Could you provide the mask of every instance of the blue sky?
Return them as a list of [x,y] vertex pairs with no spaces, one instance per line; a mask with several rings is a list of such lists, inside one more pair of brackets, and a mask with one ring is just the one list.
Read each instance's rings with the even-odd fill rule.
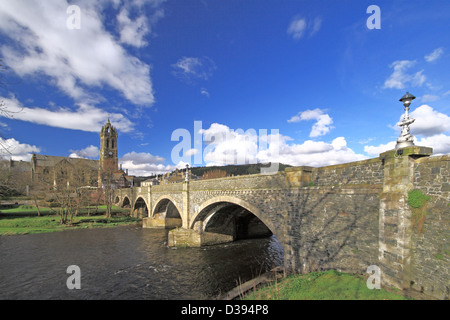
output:
[[[371,158],[394,147],[399,130],[396,124],[403,114],[403,105],[397,100],[408,91],[418,97],[411,105],[412,116],[417,119],[411,128],[417,144],[434,147],[435,154],[450,154],[450,3],[446,0],[419,1],[305,0],[140,0],[62,1],[2,0],[0,11],[0,57],[7,68],[1,77],[7,85],[0,89],[0,99],[9,111],[17,112],[0,118],[2,144],[8,146],[9,152],[2,151],[5,159],[28,160],[33,152],[50,155],[99,158],[99,130],[109,117],[119,132],[119,160],[132,174],[145,175],[173,170],[176,166],[263,162],[272,160],[290,164],[320,166]],[[368,29],[377,13],[368,9],[371,4],[380,8],[379,29]]]

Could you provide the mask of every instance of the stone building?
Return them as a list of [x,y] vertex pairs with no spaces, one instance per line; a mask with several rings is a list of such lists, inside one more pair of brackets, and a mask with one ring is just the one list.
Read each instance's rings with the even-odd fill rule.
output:
[[113,127],[108,118],[108,122],[102,127],[100,134],[100,167],[105,169],[110,166],[112,168],[118,169],[118,159],[117,140],[118,136],[116,128]]
[[3,161],[2,168],[7,170],[12,180],[21,180],[16,183],[22,185],[22,189],[36,182],[42,182],[55,185],[76,179],[85,186],[96,188],[105,184],[105,173],[108,173],[111,177],[114,187],[121,188],[129,187],[133,185],[134,176],[129,176],[127,171],[122,170],[122,165],[119,169],[118,159],[117,130],[113,127],[108,119],[107,123],[103,126],[100,132],[100,160],[33,154],[30,161],[14,161],[16,160]]

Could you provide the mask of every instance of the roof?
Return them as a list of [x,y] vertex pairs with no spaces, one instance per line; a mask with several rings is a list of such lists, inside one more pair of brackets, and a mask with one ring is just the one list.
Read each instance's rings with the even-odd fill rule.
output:
[[12,171],[17,172],[27,172],[31,170],[31,162],[25,161],[19,160],[21,161],[11,160],[2,160],[0,164],[3,170],[4,169],[8,168]]
[[34,159],[31,161],[35,161],[37,167],[53,167],[60,163],[60,162],[64,160],[71,164],[75,165],[79,164],[86,165],[96,170],[98,169],[100,164],[99,160],[95,160],[80,158],[75,158],[55,156],[41,155],[34,154],[32,159]]

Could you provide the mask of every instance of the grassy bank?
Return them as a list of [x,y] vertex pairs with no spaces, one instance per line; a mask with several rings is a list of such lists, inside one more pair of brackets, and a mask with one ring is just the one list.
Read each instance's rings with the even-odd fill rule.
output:
[[14,212],[6,212],[7,210],[3,210],[0,214],[0,235],[14,235],[23,234],[42,233],[59,231],[86,228],[111,227],[121,225],[134,224],[138,223],[138,219],[132,217],[122,216],[114,216],[108,219],[107,219],[102,215],[94,215],[88,216],[84,215],[74,216],[72,225],[62,225],[60,222],[60,217],[57,215],[51,214],[51,211],[45,211],[46,214],[38,217],[37,215],[30,216],[31,209],[27,212],[23,207],[9,210],[17,210]]
[[[15,205],[11,208],[4,208],[0,210],[0,218],[4,217],[17,216],[37,216],[38,212],[36,207],[31,205]],[[104,214],[106,211],[106,206],[102,206],[85,208],[80,209],[80,215],[93,214],[93,215],[100,214]],[[41,215],[52,215],[57,214],[59,208],[40,207],[39,211]],[[112,213],[124,212],[124,209],[118,207],[112,206]]]
[[406,298],[399,293],[391,292],[381,289],[379,290],[375,289],[371,290],[367,288],[366,280],[362,276],[343,273],[331,270],[332,271],[317,272],[301,275],[291,275],[268,285],[264,285],[248,293],[244,298],[247,300],[406,300]]

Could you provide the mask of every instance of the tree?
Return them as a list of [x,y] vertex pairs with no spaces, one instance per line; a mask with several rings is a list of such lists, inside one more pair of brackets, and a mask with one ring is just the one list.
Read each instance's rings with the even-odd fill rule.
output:
[[219,169],[216,169],[207,171],[202,175],[202,179],[211,179],[222,178],[228,176],[227,172],[223,170]]
[[50,170],[45,169],[41,172],[37,173],[33,178],[32,193],[35,198],[40,195],[45,195],[52,206],[57,206],[57,211],[60,217],[61,224],[72,224],[73,218],[81,212],[81,210],[89,206],[90,202],[90,194],[94,188],[92,183],[96,181],[97,171],[83,159],[64,159],[58,163]]
[[[8,108],[9,107],[5,105],[4,101],[0,101],[0,117],[13,118],[14,113],[18,113],[22,111],[21,110],[17,111],[13,111]],[[0,58],[0,88],[5,88],[7,83],[4,80],[2,75],[7,69],[2,60]],[[10,147],[10,146],[5,145],[1,139],[0,141],[0,152],[2,151],[8,153],[6,154],[11,154]]]
[[73,199],[74,216],[78,215],[83,208],[89,208],[93,186],[95,182],[95,173],[92,167],[87,164],[83,159],[78,159],[72,166],[72,173],[71,173],[69,189],[70,189],[72,193]]
[[6,160],[0,160],[0,198],[2,198],[21,195],[26,193],[27,187],[29,185],[30,181],[28,172],[22,170],[18,170],[13,173],[11,171],[10,165],[10,161]]

